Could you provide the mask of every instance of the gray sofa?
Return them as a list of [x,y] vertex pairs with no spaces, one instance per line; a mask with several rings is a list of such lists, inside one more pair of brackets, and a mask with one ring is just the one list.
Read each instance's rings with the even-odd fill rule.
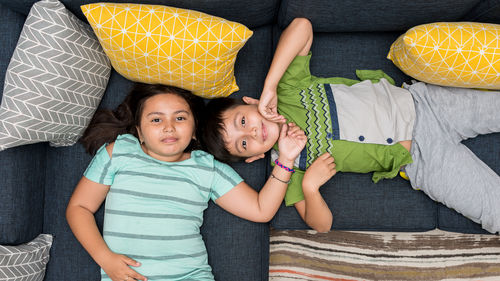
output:
[[[410,79],[385,58],[391,44],[401,33],[418,24],[440,21],[470,21],[500,23],[500,0],[464,0],[406,1],[386,0],[369,1],[355,0],[348,1],[334,0],[211,0],[145,0],[140,3],[159,4],[194,9],[242,23],[255,32],[238,55],[235,68],[235,74],[240,90],[233,95],[258,97],[281,30],[295,17],[310,18],[316,32],[312,50],[311,72],[318,76],[337,76],[355,78],[355,69],[381,69],[394,78],[398,85]],[[64,213],[69,197],[91,158],[79,143],[69,147],[53,148],[44,142],[7,149],[0,152],[0,244],[14,245],[30,241],[42,232],[52,234],[54,239],[45,279],[52,281],[82,281],[99,280],[99,268],[75,239],[66,222]],[[468,233],[486,233],[481,227],[461,215],[430,199],[423,193],[412,189],[407,181],[400,178],[385,180],[375,185],[371,181],[371,175],[349,174],[337,174],[320,190],[334,215],[333,230],[425,231],[437,228],[444,230]],[[211,202],[206,212],[202,232],[216,280],[268,280],[269,229],[307,229],[293,208],[282,207],[270,223],[252,223],[230,215]],[[4,83],[5,73],[27,14],[34,0],[0,1],[0,86]],[[478,156],[500,174],[500,133],[477,137],[465,142]],[[124,98],[132,83],[113,71],[100,107],[113,108]],[[233,165],[252,187],[259,188],[264,183],[269,171],[269,159],[264,159],[250,164],[238,163]],[[87,0],[63,0],[64,5],[79,18],[86,21],[78,6],[92,2]],[[96,215],[99,226],[102,226],[103,208]]]

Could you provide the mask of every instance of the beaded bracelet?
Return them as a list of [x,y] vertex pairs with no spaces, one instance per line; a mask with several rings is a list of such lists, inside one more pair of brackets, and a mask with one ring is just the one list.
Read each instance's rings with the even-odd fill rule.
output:
[[275,164],[289,172],[295,173],[294,172],[296,171],[292,168],[290,168],[284,165],[278,161],[278,160],[277,158],[274,162]]

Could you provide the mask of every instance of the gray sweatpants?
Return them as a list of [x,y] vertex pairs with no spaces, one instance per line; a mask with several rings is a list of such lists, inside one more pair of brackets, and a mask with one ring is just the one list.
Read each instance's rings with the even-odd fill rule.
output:
[[406,166],[405,170],[410,180],[412,187],[423,191],[434,200],[442,203],[481,225],[486,230],[493,233],[500,231],[500,177],[461,142],[466,139],[482,134],[500,132],[500,92],[490,92],[467,89],[443,87],[422,83],[417,83],[406,87],[411,93],[415,102],[416,120],[414,128],[411,152],[414,162]]

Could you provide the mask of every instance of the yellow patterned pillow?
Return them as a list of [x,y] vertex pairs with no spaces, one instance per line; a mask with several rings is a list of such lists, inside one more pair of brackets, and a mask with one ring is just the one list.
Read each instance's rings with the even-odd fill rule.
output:
[[200,96],[208,98],[227,96],[238,90],[234,76],[234,63],[238,52],[252,35],[252,31],[241,24],[196,11],[157,5],[98,3],[81,6],[82,11],[87,18],[116,71],[130,80],[151,83],[167,84],[187,89]]
[[471,88],[500,89],[500,25],[468,22],[440,22],[421,25],[412,28],[398,38],[392,45],[388,57],[398,67],[405,73],[414,78],[425,82],[439,85]]

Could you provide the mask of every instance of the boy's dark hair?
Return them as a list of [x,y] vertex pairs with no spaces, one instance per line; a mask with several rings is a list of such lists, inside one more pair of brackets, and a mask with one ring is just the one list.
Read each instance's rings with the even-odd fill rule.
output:
[[242,161],[246,158],[237,156],[231,155],[227,149],[223,136],[225,131],[223,115],[226,111],[234,107],[245,104],[241,99],[237,99],[224,97],[225,98],[218,98],[210,100],[205,107],[205,115],[200,132],[200,140],[203,148],[213,155],[217,160],[228,163],[229,162],[237,162]]
[[[99,109],[94,115],[83,135],[80,140],[88,153],[94,155],[103,144],[113,142],[119,134],[131,134],[138,138],[137,127],[140,123],[144,103],[149,98],[159,94],[174,94],[186,100],[193,114],[195,123],[195,129],[199,127],[201,117],[204,110],[204,104],[203,99],[193,94],[189,91],[176,87],[157,84],[151,84],[135,83],[132,89],[121,104],[115,110],[103,109]],[[185,152],[201,148],[197,140],[201,138],[197,135],[196,140],[192,140]]]

